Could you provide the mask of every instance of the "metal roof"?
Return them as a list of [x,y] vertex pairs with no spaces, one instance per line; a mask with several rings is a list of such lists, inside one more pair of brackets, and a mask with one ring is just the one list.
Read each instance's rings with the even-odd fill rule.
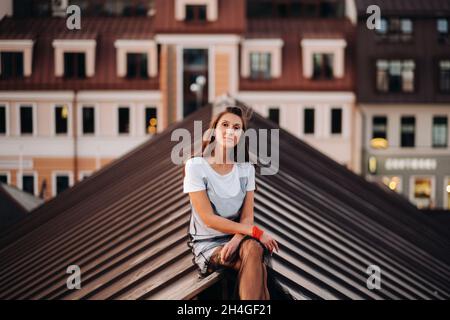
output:
[[[182,167],[173,164],[170,159],[172,147],[179,142],[170,142],[171,131],[183,127],[193,133],[193,120],[202,120],[205,130],[211,118],[211,107],[204,107],[95,173],[35,210],[0,239],[0,299],[182,299],[191,298],[221,278],[216,272],[206,279],[199,279],[187,243],[187,230],[190,210],[189,197],[182,193]],[[450,299],[450,242],[439,225],[432,224],[411,204],[395,193],[368,182],[281,128],[280,133],[280,171],[273,176],[261,175],[257,169],[257,190],[255,194],[255,222],[275,235],[281,251],[272,258],[273,270],[280,282],[299,299]],[[367,266],[377,264],[382,270],[382,290],[370,290],[366,288]],[[72,264],[80,265],[82,274],[81,290],[68,290],[66,268]],[[276,128],[272,122],[255,113],[250,123],[250,128]]]

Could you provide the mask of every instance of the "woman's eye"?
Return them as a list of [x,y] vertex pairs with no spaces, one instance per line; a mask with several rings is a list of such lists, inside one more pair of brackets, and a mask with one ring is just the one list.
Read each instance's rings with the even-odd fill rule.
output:
[[229,125],[227,123],[223,123],[223,126],[226,127]]

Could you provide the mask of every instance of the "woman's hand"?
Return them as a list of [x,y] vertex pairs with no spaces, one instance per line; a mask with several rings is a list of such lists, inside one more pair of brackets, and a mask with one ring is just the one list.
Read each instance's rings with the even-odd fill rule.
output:
[[275,239],[269,234],[268,234],[265,230],[260,239],[260,242],[263,243],[270,252],[272,254],[275,249],[278,253],[279,252],[279,248],[277,243]]
[[221,259],[222,262],[226,262],[231,255],[235,252],[241,241],[243,237],[241,234],[235,234],[231,240],[227,243],[225,245],[222,249],[220,253]]

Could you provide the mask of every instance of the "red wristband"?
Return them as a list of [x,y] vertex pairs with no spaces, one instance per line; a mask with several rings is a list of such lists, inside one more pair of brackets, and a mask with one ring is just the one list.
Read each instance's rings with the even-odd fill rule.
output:
[[254,227],[253,225],[252,232],[252,237],[256,238],[256,239],[260,240],[261,237],[264,232],[264,231],[259,228],[255,225]]

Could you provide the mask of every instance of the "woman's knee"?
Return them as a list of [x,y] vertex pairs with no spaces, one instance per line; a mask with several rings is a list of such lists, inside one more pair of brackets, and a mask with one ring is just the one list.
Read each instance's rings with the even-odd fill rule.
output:
[[264,250],[264,249],[261,244],[257,241],[253,239],[245,240],[243,244],[242,242],[241,251],[241,255],[242,257],[247,256],[251,256],[261,258],[263,254]]

